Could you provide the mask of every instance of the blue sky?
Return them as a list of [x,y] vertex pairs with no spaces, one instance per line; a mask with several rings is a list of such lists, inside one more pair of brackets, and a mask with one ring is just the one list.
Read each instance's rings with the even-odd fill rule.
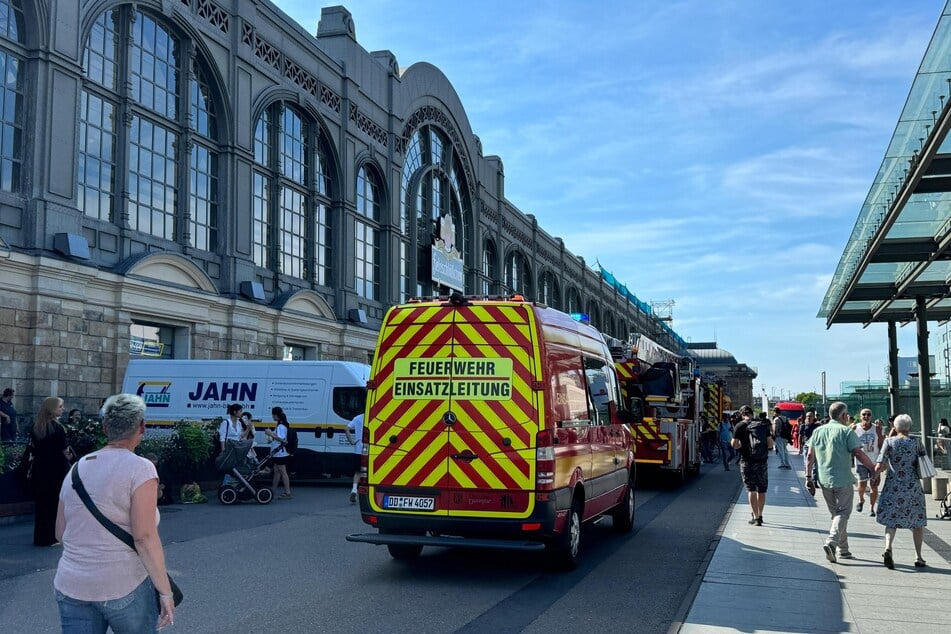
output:
[[[498,154],[504,162],[506,198],[591,264],[597,260],[644,301],[674,300],[672,327],[688,341],[714,341],[760,372],[753,389],[777,394],[821,389],[820,372],[827,372],[827,392],[837,394],[840,381],[884,380],[887,357],[886,327],[836,326],[829,330],[816,314],[887,145],[944,4],[941,0],[760,2],[752,0],[618,2],[461,0],[455,3],[363,0],[345,5],[353,15],[358,43],[368,50],[390,49],[402,68],[423,60],[441,69],[455,88],[487,155]],[[311,0],[279,0],[276,4],[313,34],[321,7]],[[898,329],[901,356],[916,355],[914,325]]]

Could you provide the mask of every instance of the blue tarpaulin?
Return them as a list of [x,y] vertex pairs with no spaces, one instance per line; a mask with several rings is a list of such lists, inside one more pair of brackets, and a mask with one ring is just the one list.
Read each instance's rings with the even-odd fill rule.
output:
[[[653,318],[653,311],[651,306],[646,302],[639,300],[636,295],[629,290],[626,285],[619,282],[614,276],[598,263],[599,270],[603,280],[618,292],[621,296],[626,297],[628,301],[644,314]],[[670,335],[682,348],[686,348],[686,341],[665,323],[658,321],[658,323],[664,331]]]

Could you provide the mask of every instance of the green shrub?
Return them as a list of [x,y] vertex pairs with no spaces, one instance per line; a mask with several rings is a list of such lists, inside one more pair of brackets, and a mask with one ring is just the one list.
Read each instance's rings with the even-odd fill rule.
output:
[[15,443],[8,444],[0,449],[0,452],[3,456],[3,464],[0,468],[0,473],[7,471],[14,471],[19,464],[26,447],[26,443]]
[[102,448],[106,445],[107,440],[100,421],[92,418],[86,418],[74,423],[69,421],[64,425],[68,443],[77,458]]

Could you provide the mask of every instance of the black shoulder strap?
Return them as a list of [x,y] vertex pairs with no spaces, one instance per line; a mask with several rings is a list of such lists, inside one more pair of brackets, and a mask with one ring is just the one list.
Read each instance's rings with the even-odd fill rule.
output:
[[131,548],[132,550],[137,552],[133,536],[129,533],[110,520],[102,513],[91,499],[78,473],[78,463],[72,467],[72,486],[86,507],[90,512],[100,523],[104,527],[117,538]]

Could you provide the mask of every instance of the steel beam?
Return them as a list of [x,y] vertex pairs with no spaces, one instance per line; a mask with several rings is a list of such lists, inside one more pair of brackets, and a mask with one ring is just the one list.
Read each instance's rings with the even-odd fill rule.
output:
[[930,453],[928,438],[931,434],[931,419],[932,415],[931,400],[931,386],[930,367],[928,351],[928,338],[926,301],[925,297],[917,297],[916,302],[916,314],[919,382],[919,405],[922,441],[926,449]]

